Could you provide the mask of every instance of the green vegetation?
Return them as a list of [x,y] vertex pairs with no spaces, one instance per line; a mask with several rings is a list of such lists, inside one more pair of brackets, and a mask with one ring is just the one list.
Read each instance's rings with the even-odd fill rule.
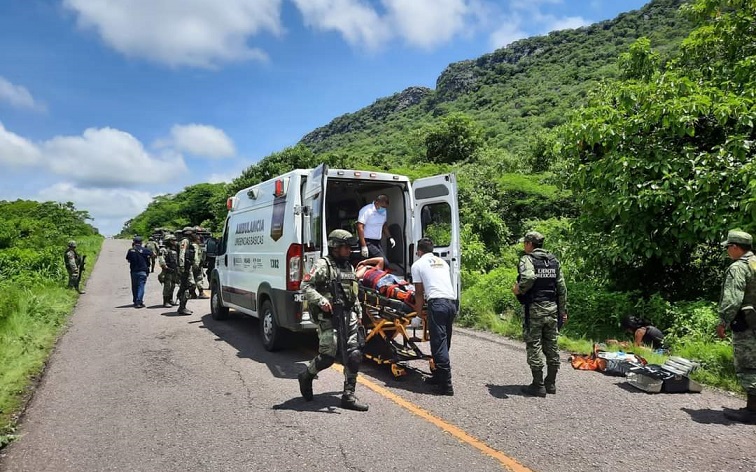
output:
[[[0,299],[0,365],[4,366],[0,372],[0,448],[12,439],[15,417],[26,398],[29,384],[43,369],[48,356],[78,297],[75,291],[66,289],[68,277],[62,258],[70,239],[76,240],[78,253],[87,255],[88,267],[92,268],[103,239],[94,228],[86,222],[90,218],[87,212],[76,210],[72,204],[44,203],[18,200],[13,202],[0,201],[0,214],[4,215],[0,223],[0,291],[3,295]],[[88,278],[88,268],[83,278]]]
[[[570,322],[563,328],[562,347],[588,353],[593,342],[628,336],[619,329],[619,320],[630,313],[650,320],[665,331],[674,354],[702,361],[705,367],[696,375],[704,382],[737,391],[729,343],[714,339],[717,291],[728,260],[716,243],[733,227],[756,231],[756,163],[754,156],[756,105],[756,0],[653,0],[641,9],[592,26],[523,40],[479,58],[450,65],[439,77],[436,90],[413,87],[356,112],[339,117],[304,137],[298,145],[270,155],[246,170],[226,188],[226,195],[295,168],[310,168],[324,161],[333,167],[388,171],[416,178],[453,171],[458,175],[462,243],[463,295],[459,323],[515,337],[521,334],[520,308],[510,291],[521,249],[516,239],[533,228],[546,235],[546,246],[561,259],[568,285]],[[174,208],[162,217],[153,214],[149,223],[159,227],[187,216]],[[204,201],[208,209],[226,197]],[[659,356],[643,351],[646,358],[662,360]],[[222,222],[222,207],[212,221]]]

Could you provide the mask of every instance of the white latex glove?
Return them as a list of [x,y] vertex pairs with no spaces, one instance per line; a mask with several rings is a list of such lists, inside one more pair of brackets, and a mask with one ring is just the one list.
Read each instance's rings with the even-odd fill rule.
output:
[[391,237],[388,240],[391,248],[394,248],[396,244],[395,239]]
[[366,246],[362,246],[361,249],[360,254],[361,252],[361,256],[367,258],[369,254],[368,249]]

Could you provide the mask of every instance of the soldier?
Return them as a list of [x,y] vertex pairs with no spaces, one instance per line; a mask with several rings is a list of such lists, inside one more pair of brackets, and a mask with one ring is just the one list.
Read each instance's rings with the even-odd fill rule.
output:
[[739,423],[756,424],[756,256],[752,251],[753,238],[749,233],[733,230],[728,233],[727,240],[721,244],[726,247],[728,255],[733,262],[726,271],[719,304],[720,323],[717,327],[717,336],[725,339],[727,326],[731,327],[736,375],[747,395],[746,407],[736,410],[724,410],[724,416]]
[[156,241],[154,236],[150,236],[147,243],[145,245],[146,249],[150,250],[152,254],[150,258],[150,262],[151,268],[150,273],[154,273],[155,264],[159,253],[159,247]]
[[69,241],[67,250],[64,255],[64,260],[69,277],[68,284],[68,288],[74,288],[79,294],[83,294],[86,292],[79,289],[84,259],[82,256],[79,256],[76,250],[77,245],[75,241]]
[[[356,244],[356,240],[347,230],[334,230],[328,236],[329,255],[317,261],[310,272],[305,276],[301,287],[313,319],[317,321],[317,329],[319,340],[319,353],[298,376],[302,396],[308,401],[313,400],[312,381],[317,377],[317,373],[329,367],[334,363],[337,352],[337,335],[346,341],[346,346],[342,345],[342,353],[346,359],[344,367],[345,382],[341,403],[342,408],[360,411],[368,411],[368,404],[360,403],[354,393],[362,355],[359,344],[359,325],[362,314],[361,306],[357,300],[357,281],[354,269],[349,261],[352,244]],[[334,280],[341,283],[339,296],[344,298],[344,321],[334,318],[334,314],[338,314],[334,308],[332,286]],[[337,333],[337,329],[345,329],[345,332]]]
[[203,285],[203,273],[202,273],[204,257],[204,252],[197,232],[199,228],[195,226],[195,238],[192,243],[195,250],[195,254],[194,261],[192,265],[192,280],[193,284],[191,288],[192,292],[197,294],[196,298],[209,298],[205,296]]
[[167,308],[178,305],[174,298],[174,292],[176,285],[179,280],[178,274],[179,270],[178,261],[178,253],[176,250],[176,237],[173,235],[167,235],[164,239],[164,246],[160,251],[159,262],[162,272],[158,277],[163,285],[163,306]]
[[[555,256],[542,249],[545,238],[542,234],[532,231],[527,233],[523,239],[525,255],[520,259],[518,270],[518,281],[513,285],[512,290],[524,307],[525,312],[523,333],[526,344],[527,360],[532,372],[533,380],[530,385],[522,387],[523,393],[533,396],[545,397],[547,393],[556,394],[555,382],[560,363],[557,341],[558,329],[567,318],[566,305],[566,287],[559,263]],[[546,356],[547,375],[544,381],[542,352]]]
[[194,312],[186,308],[187,302],[189,298],[189,290],[193,279],[192,274],[192,269],[195,258],[195,249],[193,243],[195,239],[195,235],[194,228],[186,226],[183,230],[183,237],[179,246],[178,262],[179,270],[179,291],[178,291],[179,305],[178,314],[190,315]]

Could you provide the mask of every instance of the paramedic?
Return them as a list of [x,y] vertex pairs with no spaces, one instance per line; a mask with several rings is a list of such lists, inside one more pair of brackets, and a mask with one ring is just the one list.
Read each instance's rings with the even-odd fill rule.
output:
[[736,375],[747,395],[746,407],[736,410],[724,410],[724,416],[735,421],[756,425],[756,256],[753,252],[753,238],[749,233],[733,230],[728,233],[727,239],[723,244],[730,259],[734,261],[727,269],[722,287],[719,309],[720,323],[717,327],[717,335],[724,339],[728,326],[732,331],[732,340]]
[[[523,393],[532,396],[545,397],[547,393],[556,394],[555,380],[560,364],[557,342],[559,318],[566,321],[566,287],[559,262],[555,256],[542,249],[545,237],[540,233],[530,230],[522,240],[525,254],[520,260],[518,268],[518,278],[512,288],[513,292],[524,306],[525,314],[523,335],[526,343],[527,360],[532,372],[533,380],[531,384],[522,388]],[[542,352],[546,356],[547,375],[544,380]]]
[[455,290],[452,283],[450,269],[447,262],[433,254],[434,244],[430,238],[423,238],[417,242],[417,254],[418,258],[411,267],[412,281],[415,288],[415,310],[418,314],[422,313],[423,303],[427,303],[427,320],[430,338],[431,352],[436,369],[433,372],[433,376],[426,379],[427,384],[434,386],[435,393],[450,396],[454,394],[452,383],[451,368],[449,354],[451,343],[453,321],[457,315],[458,307]]
[[[346,349],[344,370],[345,380],[341,403],[342,408],[358,411],[368,411],[368,405],[360,402],[355,395],[355,389],[362,356],[359,345],[358,332],[362,313],[361,306],[357,299],[357,279],[353,268],[349,261],[351,246],[356,242],[352,234],[345,230],[337,229],[330,233],[328,239],[329,255],[316,261],[310,272],[304,276],[301,288],[313,319],[317,322],[317,330],[319,341],[319,353],[298,376],[302,396],[308,401],[313,400],[312,382],[317,377],[317,373],[331,366],[336,358],[338,347],[337,335],[346,339]],[[331,285],[333,280],[340,281],[341,285],[340,295],[344,300],[343,310],[349,326],[334,319]],[[346,333],[337,333],[336,328],[346,329]]]
[[389,206],[389,197],[383,194],[376,197],[373,202],[365,206],[359,211],[356,226],[361,248],[360,252],[363,258],[374,257],[383,257],[387,267],[388,263],[381,246],[381,239],[384,234],[387,238],[391,248],[395,247],[396,243],[394,238],[390,237],[387,227],[387,209]]

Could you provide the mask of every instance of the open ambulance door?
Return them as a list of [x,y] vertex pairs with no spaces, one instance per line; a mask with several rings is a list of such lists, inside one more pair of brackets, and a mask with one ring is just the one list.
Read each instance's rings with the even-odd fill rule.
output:
[[302,238],[304,258],[303,263],[303,270],[306,274],[314,264],[316,260],[327,253],[327,247],[325,229],[324,209],[326,182],[328,170],[327,165],[324,163],[313,169],[307,176],[302,196],[303,215],[302,228]]
[[414,194],[414,204],[413,243],[424,237],[430,237],[434,242],[435,247],[434,253],[446,261],[450,266],[452,282],[459,300],[461,287],[460,272],[461,267],[460,250],[460,227],[456,177],[453,173],[418,179],[412,183],[412,190]]

